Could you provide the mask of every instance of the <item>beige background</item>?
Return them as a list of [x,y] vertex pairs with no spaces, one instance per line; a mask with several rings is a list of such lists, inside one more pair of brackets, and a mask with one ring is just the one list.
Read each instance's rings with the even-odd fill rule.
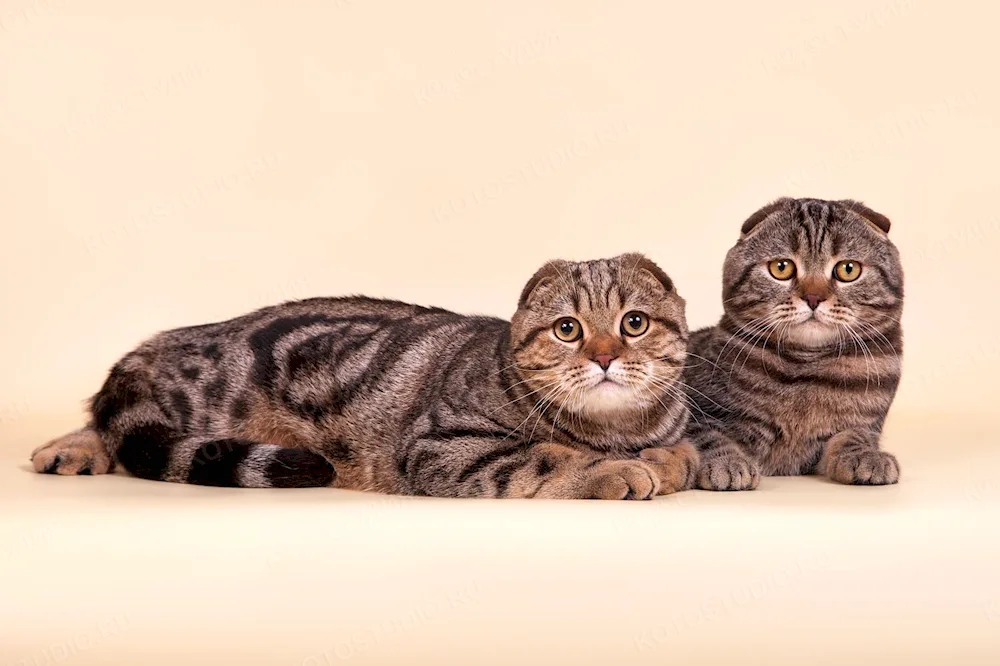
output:
[[[217,663],[446,663],[450,641],[467,662],[484,648],[497,663],[573,661],[695,659],[767,664],[809,650],[822,663],[857,657],[934,661],[950,653],[974,663],[1000,651],[996,476],[1000,349],[996,330],[1000,116],[998,7],[975,0],[680,2],[588,0],[397,0],[253,1],[0,0],[0,461],[0,595],[0,663],[150,663],[196,653]],[[687,495],[638,507],[379,501],[349,493],[243,494],[142,483],[124,477],[70,480],[31,476],[22,467],[35,444],[81,422],[81,405],[119,355],[159,329],[216,320],[287,298],[357,292],[509,317],[523,283],[546,258],[592,258],[641,249],[677,280],[694,327],[713,323],[720,313],[720,262],[748,214],[779,195],[859,198],[889,217],[907,269],[905,373],[886,442],[903,460],[904,483],[875,491],[835,488],[814,479],[769,480],[752,496]],[[470,601],[441,601],[472,584]],[[746,605],[732,595],[763,584]],[[440,610],[413,621],[425,601]],[[722,610],[701,610],[714,593]]]

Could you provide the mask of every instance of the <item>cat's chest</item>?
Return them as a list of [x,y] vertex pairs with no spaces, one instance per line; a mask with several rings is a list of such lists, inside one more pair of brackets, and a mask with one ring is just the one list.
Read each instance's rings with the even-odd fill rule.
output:
[[827,389],[822,389],[807,385],[792,385],[782,387],[779,399],[769,405],[772,416],[784,440],[801,441],[825,436],[857,426],[862,419],[862,405],[851,395],[846,392]]
[[766,403],[765,410],[772,424],[774,439],[759,449],[763,470],[766,475],[793,475],[811,473],[818,462],[825,442],[835,433],[857,427],[863,420],[854,403],[845,396],[804,386],[787,386],[782,388],[779,399]]
[[867,428],[885,415],[894,394],[898,379],[898,366],[885,362],[877,363],[860,358],[845,358],[800,366],[771,365],[770,372],[763,373],[768,380],[768,386],[761,386],[758,404],[769,413],[786,438],[800,441],[817,437],[826,437],[851,428]]

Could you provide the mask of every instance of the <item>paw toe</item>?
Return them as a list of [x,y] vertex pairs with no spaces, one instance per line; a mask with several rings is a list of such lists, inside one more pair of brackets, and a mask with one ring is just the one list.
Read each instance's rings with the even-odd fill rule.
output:
[[652,498],[656,493],[658,489],[658,485],[655,476],[652,471],[643,465],[634,465],[627,468],[628,471],[623,475],[625,477],[629,487],[629,492],[626,494],[625,499],[635,499],[644,500]]
[[35,472],[46,474],[71,475],[89,475],[108,473],[111,467],[110,461],[106,455],[96,454],[92,451],[69,448],[63,449],[52,448],[36,452],[31,462]]
[[32,465],[37,472],[48,474],[71,475],[88,475],[109,473],[112,469],[113,463],[102,440],[96,431],[89,427],[85,427],[48,442],[35,450],[31,456]]
[[829,466],[828,474],[831,479],[838,482],[851,485],[889,485],[897,483],[899,478],[899,469],[898,462],[892,454],[876,450],[857,453],[842,454],[832,459]]
[[744,459],[728,458],[707,461],[698,472],[698,487],[705,490],[726,491],[753,490],[759,485],[760,474],[756,464]]
[[56,454],[47,462],[44,461],[50,457],[42,458],[36,465],[36,471],[41,466],[40,472],[48,474],[56,474],[61,461],[61,455]]
[[616,474],[608,474],[597,478],[592,482],[590,490],[587,496],[589,499],[602,500],[617,500],[624,499],[628,496],[630,489],[625,479]]
[[652,498],[659,489],[659,484],[655,474],[649,466],[641,463],[625,461],[612,461],[596,467],[597,473],[590,485],[590,489],[587,496],[593,499],[626,500],[643,500]]
[[871,459],[863,458],[858,461],[858,463],[854,473],[854,479],[857,484],[869,484],[872,480],[875,472]]

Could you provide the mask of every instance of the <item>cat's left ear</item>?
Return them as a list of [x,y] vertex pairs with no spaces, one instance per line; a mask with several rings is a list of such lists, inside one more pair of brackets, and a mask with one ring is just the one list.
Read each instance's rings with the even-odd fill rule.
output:
[[658,265],[641,253],[629,253],[620,256],[626,271],[645,271],[652,275],[656,280],[660,282],[667,292],[671,293],[675,291],[675,286],[671,278]]
[[883,233],[888,234],[891,226],[890,220],[885,216],[872,210],[860,202],[852,200],[841,200],[838,203],[860,216]]
[[541,267],[532,277],[525,286],[522,291],[518,304],[519,309],[523,308],[527,303],[534,292],[543,284],[552,280],[568,280],[569,268],[568,262],[561,260],[552,260]]
[[782,197],[761,208],[751,215],[743,224],[741,228],[741,238],[747,237],[761,222],[770,217],[773,213],[789,206],[794,200],[788,197]]

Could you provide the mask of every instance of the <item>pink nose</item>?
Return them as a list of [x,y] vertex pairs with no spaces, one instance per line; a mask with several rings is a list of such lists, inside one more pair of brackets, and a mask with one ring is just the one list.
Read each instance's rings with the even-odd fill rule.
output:
[[600,365],[601,368],[606,371],[610,366],[610,365],[617,357],[613,355],[609,354],[598,354],[593,357],[593,360]]
[[826,297],[820,294],[810,293],[806,293],[804,298],[811,309],[815,311],[821,303],[825,301]]

